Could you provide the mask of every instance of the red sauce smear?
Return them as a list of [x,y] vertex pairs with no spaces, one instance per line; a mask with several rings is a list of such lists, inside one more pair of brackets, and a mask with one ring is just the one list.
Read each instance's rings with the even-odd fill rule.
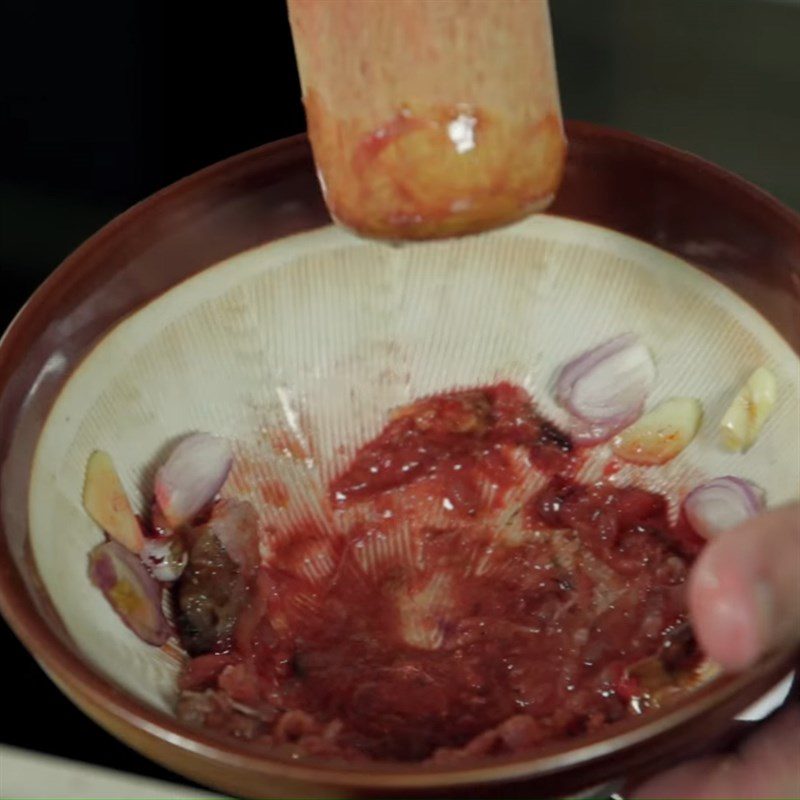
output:
[[494,504],[502,503],[504,493],[519,480],[512,467],[511,451],[517,448],[525,452],[534,468],[550,472],[571,471],[574,464],[572,443],[567,436],[537,415],[526,392],[506,382],[496,386],[430,397],[395,412],[394,418],[377,438],[360,449],[352,465],[330,485],[333,504],[345,505],[368,499],[423,479],[434,478],[443,503],[448,500],[463,514],[475,515],[484,509],[480,486],[487,482],[501,491]]
[[419,130],[431,124],[411,115],[409,111],[403,111],[360,141],[354,155],[354,167],[363,170],[373,160],[379,156],[387,147],[401,137],[411,132]]
[[683,583],[700,541],[681,523],[670,525],[665,497],[636,488],[581,484],[573,478],[581,457],[565,434],[538,415],[526,391],[503,382],[491,387],[436,395],[401,409],[329,487],[336,531],[301,525],[258,574],[249,606],[239,621],[233,651],[194,658],[182,678],[186,707],[200,723],[271,747],[291,747],[301,753],[353,759],[446,760],[519,751],[596,730],[641,710],[641,690],[628,668],[656,655],[685,618]]

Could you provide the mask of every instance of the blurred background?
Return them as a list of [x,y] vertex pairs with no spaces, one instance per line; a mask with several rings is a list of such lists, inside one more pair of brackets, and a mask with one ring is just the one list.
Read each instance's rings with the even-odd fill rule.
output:
[[[283,0],[190,5],[150,0],[84,0],[79,4],[50,2],[6,3],[0,35],[2,135],[0,166],[0,330],[4,328],[34,289],[79,243],[116,215],[162,187],[209,164],[259,144],[303,131],[304,120],[287,18]],[[800,0],[552,0],[551,7],[564,115],[626,129],[696,153],[745,177],[800,211]],[[167,773],[111,739],[64,700],[0,620],[0,652],[18,696],[26,698],[30,712],[0,715],[0,742],[160,777]]]

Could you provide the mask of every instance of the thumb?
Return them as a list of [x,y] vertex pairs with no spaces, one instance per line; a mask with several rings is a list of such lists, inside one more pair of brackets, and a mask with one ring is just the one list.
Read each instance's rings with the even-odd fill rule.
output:
[[791,640],[800,641],[800,504],[794,504],[767,513],[717,537],[701,553],[690,574],[688,592],[689,609],[698,641],[708,656],[726,669],[740,670],[749,666],[771,647]]
[[737,753],[688,762],[654,778],[634,790],[630,796],[636,800],[654,800],[658,798],[726,798],[800,798],[800,765],[797,758],[800,747],[800,710],[793,707],[786,710],[759,729],[744,744]]

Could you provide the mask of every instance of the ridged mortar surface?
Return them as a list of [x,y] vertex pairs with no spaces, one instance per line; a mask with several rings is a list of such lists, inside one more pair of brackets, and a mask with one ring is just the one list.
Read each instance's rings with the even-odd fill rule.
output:
[[[675,508],[682,493],[704,476],[731,474],[750,479],[765,489],[771,506],[796,498],[800,484],[800,427],[798,358],[768,323],[739,297],[688,264],[653,247],[608,230],[543,214],[498,232],[457,240],[395,247],[363,241],[332,227],[288,238],[242,253],[184,282],[116,326],[72,375],[53,408],[37,447],[29,500],[32,545],[39,572],[75,643],[97,667],[142,700],[169,710],[180,656],[173,642],[161,651],[143,643],[124,627],[87,578],[87,553],[103,536],[80,507],[87,456],[96,448],[108,450],[139,510],[146,510],[154,468],[172,441],[199,429],[231,438],[237,453],[236,466],[223,492],[253,500],[263,522],[262,553],[300,521],[332,525],[324,487],[363,442],[378,433],[392,407],[433,392],[507,379],[530,390],[541,410],[559,424],[567,419],[552,401],[552,379],[560,363],[614,335],[633,330],[650,346],[659,374],[649,407],[670,396],[693,396],[703,401],[704,421],[696,440],[672,462],[660,468],[625,467],[614,479],[667,491]],[[765,364],[777,373],[778,402],[756,445],[745,455],[724,452],[716,428],[722,413],[752,369]],[[366,558],[413,557],[413,549],[401,537]],[[601,447],[583,470],[586,477],[596,476],[609,453]],[[310,576],[323,577],[331,567],[323,551],[309,564]]]

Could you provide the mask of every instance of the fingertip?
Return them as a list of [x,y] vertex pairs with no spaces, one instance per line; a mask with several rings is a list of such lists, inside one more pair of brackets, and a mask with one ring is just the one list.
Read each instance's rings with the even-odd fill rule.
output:
[[737,671],[746,668],[756,661],[764,648],[763,623],[764,616],[762,590],[736,559],[726,557],[726,552],[714,552],[712,547],[698,561],[690,577],[689,588],[689,607],[698,641],[707,655],[725,669]]

